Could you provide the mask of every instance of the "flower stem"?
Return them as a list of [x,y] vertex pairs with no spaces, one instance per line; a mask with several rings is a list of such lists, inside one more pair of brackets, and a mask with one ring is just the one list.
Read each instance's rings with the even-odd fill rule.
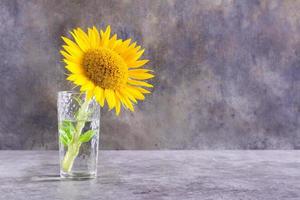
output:
[[88,117],[87,112],[90,102],[86,97],[85,100],[83,104],[81,106],[78,111],[78,114],[76,118],[76,131],[74,132],[72,142],[68,145],[68,149],[65,155],[62,163],[62,167],[64,172],[69,172],[71,171],[75,160],[78,155],[81,144],[82,144],[79,139]]
[[74,161],[78,154],[80,146],[79,144],[72,144],[74,145],[69,145],[68,149],[63,160],[63,165],[62,163],[63,171],[66,172],[70,172],[72,168]]

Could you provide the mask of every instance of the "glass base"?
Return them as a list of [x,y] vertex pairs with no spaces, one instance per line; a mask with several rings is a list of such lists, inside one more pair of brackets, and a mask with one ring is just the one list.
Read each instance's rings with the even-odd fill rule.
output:
[[79,172],[74,172],[68,173],[61,171],[60,173],[60,177],[63,179],[68,179],[79,180],[88,179],[92,179],[96,178],[96,173]]

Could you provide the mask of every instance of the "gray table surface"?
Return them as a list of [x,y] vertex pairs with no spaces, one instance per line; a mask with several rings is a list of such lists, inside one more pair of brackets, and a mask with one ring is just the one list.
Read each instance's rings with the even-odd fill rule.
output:
[[154,200],[167,199],[232,200],[243,199],[241,200],[264,199],[273,200],[300,199],[300,151],[100,151],[97,179],[80,181],[64,181],[59,178],[58,152],[54,151],[0,151],[0,199],[10,200],[19,199],[32,199],[47,200],[62,199],[67,200],[72,199],[102,199],[109,200],[148,199]]

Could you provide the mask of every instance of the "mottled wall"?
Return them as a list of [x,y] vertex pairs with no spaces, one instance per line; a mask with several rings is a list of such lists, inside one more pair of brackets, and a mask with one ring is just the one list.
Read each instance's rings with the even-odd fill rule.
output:
[[135,113],[123,113],[119,118],[105,109],[102,111],[101,130],[101,148],[106,149],[289,149],[300,148],[300,1],[292,0],[249,1],[243,0],[202,0],[197,1],[167,0],[163,1],[153,0],[140,1],[120,0],[85,1],[81,0],[1,0],[0,5],[0,142],[0,149],[57,149],[56,95],[58,91],[72,88],[65,80],[64,70],[58,50],[62,44],[60,36],[65,35],[73,28],[96,25],[101,28],[110,23],[114,31],[124,39],[132,37],[146,48],[145,56],[152,61],[148,66],[154,68],[157,75],[154,81],[155,87],[144,103],[138,105]]

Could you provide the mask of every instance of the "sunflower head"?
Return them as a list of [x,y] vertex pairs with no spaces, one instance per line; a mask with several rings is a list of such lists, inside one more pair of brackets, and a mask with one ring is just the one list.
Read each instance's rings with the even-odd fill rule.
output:
[[121,106],[132,111],[134,111],[133,103],[137,103],[137,100],[144,100],[144,94],[150,93],[146,88],[154,87],[145,81],[155,76],[151,72],[151,70],[140,68],[150,60],[141,60],[140,58],[145,51],[135,42],[131,44],[131,39],[124,40],[118,39],[116,34],[111,36],[110,26],[107,26],[106,31],[100,30],[100,33],[96,27],[88,28],[88,31],[86,32],[79,28],[75,29],[70,32],[73,38],[72,40],[65,37],[62,37],[65,43],[62,47],[61,53],[64,57],[65,67],[70,73],[67,78],[67,80],[72,81],[75,85],[79,86],[81,91],[86,92],[88,98],[94,97],[103,108],[106,101],[110,110],[111,109],[115,108],[117,116],[120,112]]

